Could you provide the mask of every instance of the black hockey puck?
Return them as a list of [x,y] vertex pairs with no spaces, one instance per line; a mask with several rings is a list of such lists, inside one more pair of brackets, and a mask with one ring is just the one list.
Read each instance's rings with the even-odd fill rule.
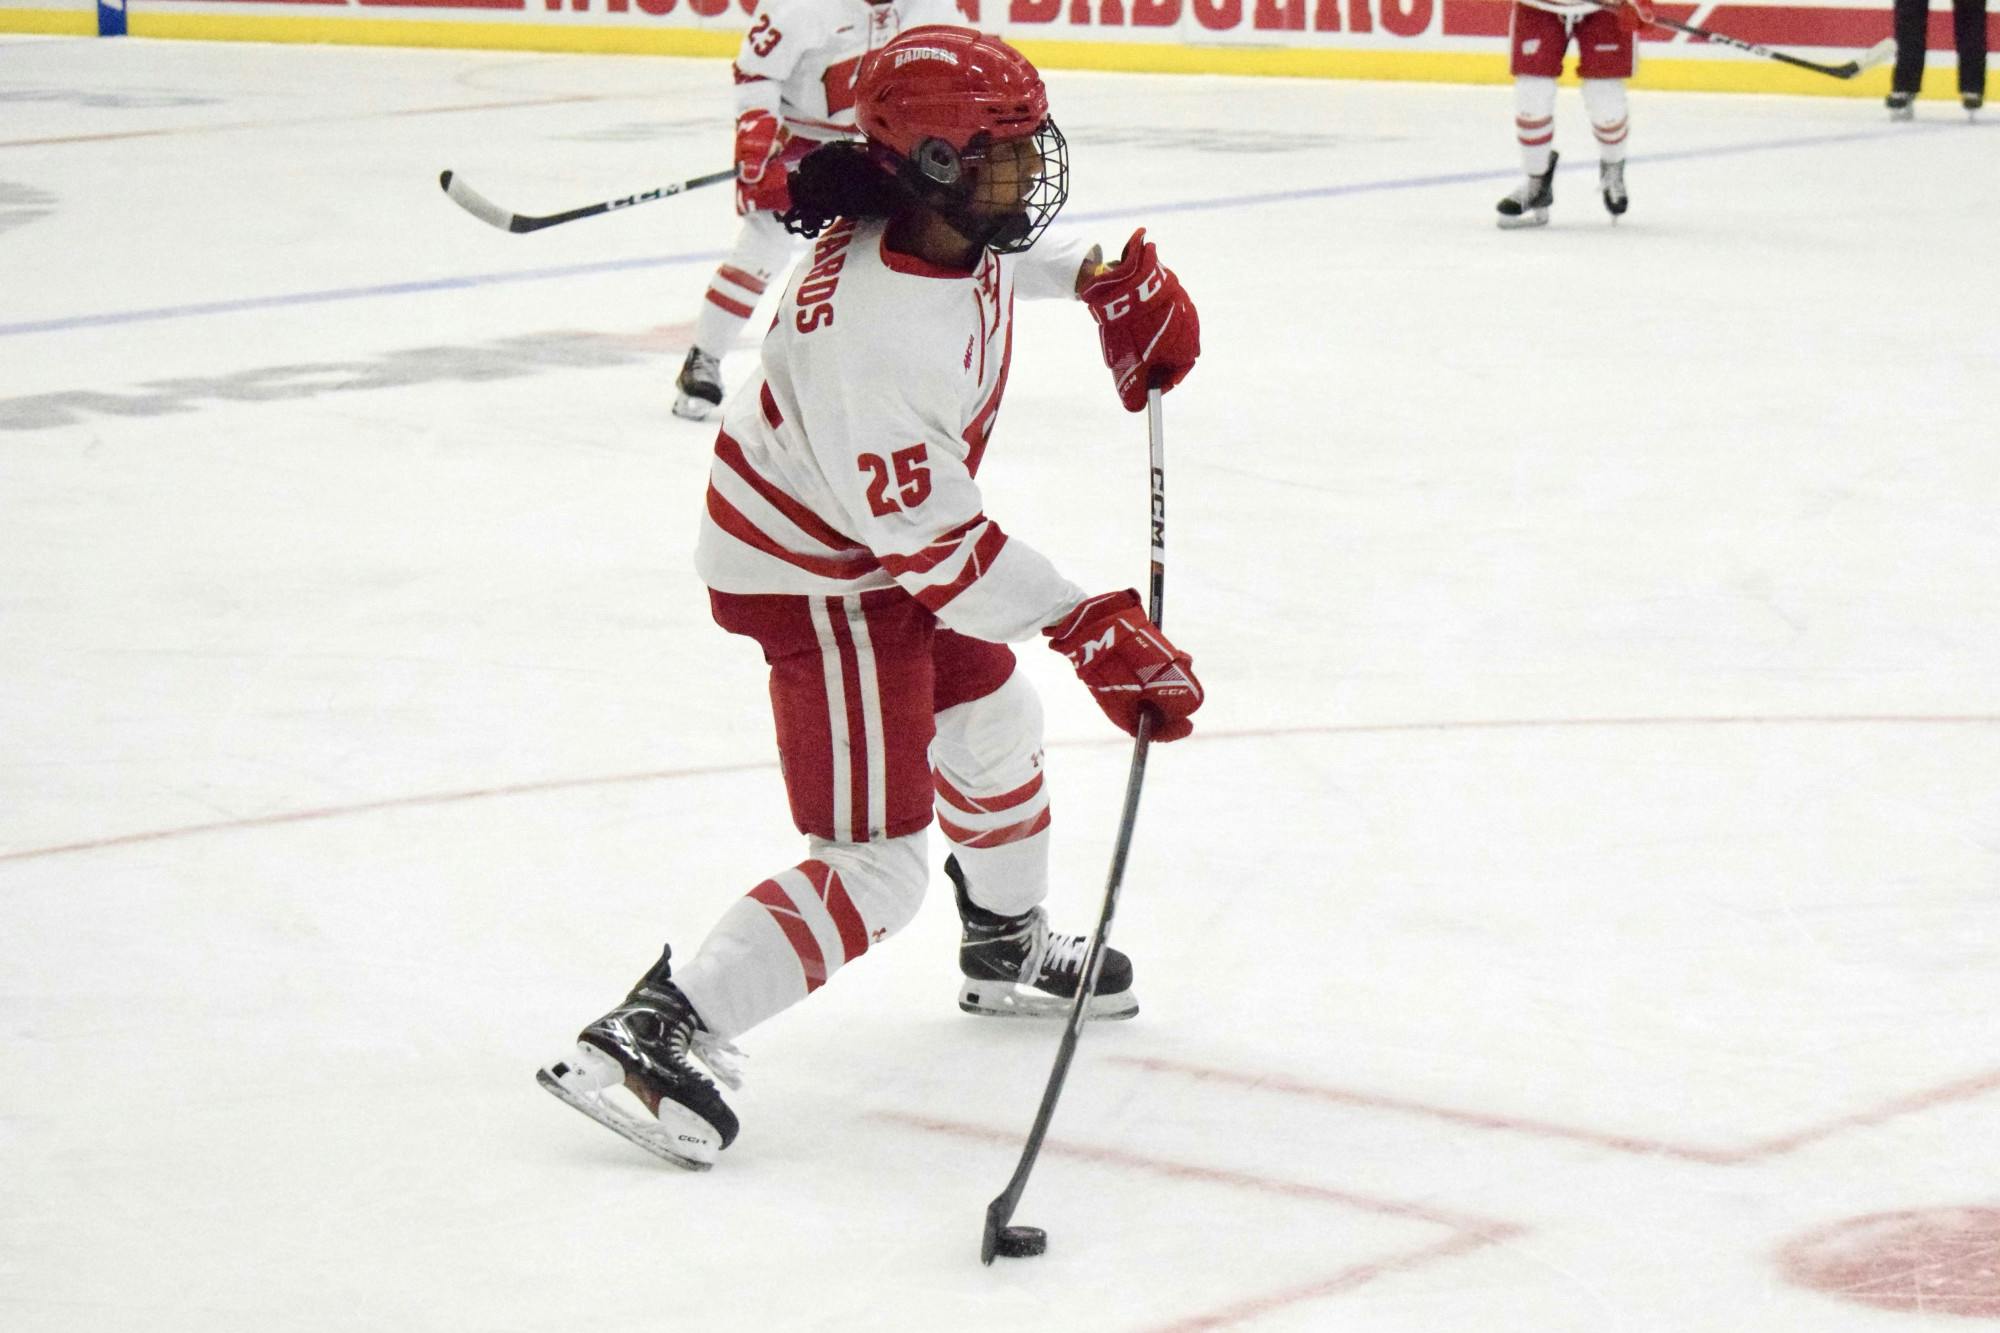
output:
[[1007,1226],[1000,1229],[995,1246],[996,1255],[1004,1257],[1034,1257],[1045,1253],[1048,1235],[1042,1229],[1024,1226]]

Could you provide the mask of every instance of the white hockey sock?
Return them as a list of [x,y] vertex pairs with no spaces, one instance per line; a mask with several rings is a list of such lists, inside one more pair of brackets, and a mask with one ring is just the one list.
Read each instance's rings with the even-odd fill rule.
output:
[[1549,170],[1553,141],[1553,115],[1558,81],[1547,77],[1521,76],[1515,79],[1516,131],[1524,172],[1531,176],[1541,175]]
[[1018,917],[1044,902],[1048,891],[1048,835],[1045,830],[1026,839],[1003,846],[988,848],[970,847],[953,842],[952,849],[967,882],[969,895],[977,906],[1001,916]]
[[1018,670],[990,694],[940,712],[931,752],[935,812],[940,826],[964,873],[975,904],[999,915],[1017,916],[1040,904],[1047,894],[1050,797],[1044,781],[1041,707],[1033,689]]
[[689,962],[675,971],[674,979],[711,1032],[728,1041],[810,995],[842,967],[908,923],[922,898],[928,873],[924,834],[866,844],[835,844],[813,839],[813,857],[763,882],[727,910]]
[[695,324],[695,345],[719,359],[730,351],[770,285],[787,270],[799,244],[769,212],[756,211],[744,216],[733,250],[713,274],[697,314]]
[[1582,81],[1583,97],[1599,148],[1600,160],[1606,163],[1622,163],[1626,157],[1626,143],[1629,132],[1629,117],[1626,85],[1624,79],[1591,79]]
[[714,273],[696,319],[694,345],[719,358],[733,347],[744,326],[754,313],[758,301],[766,289],[767,283],[752,273],[725,263]]

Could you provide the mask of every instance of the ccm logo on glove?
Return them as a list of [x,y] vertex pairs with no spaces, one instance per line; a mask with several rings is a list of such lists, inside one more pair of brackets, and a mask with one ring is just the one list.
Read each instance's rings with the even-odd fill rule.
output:
[[1146,275],[1134,292],[1119,294],[1106,301],[1102,308],[1101,320],[1107,324],[1121,319],[1131,312],[1135,302],[1142,303],[1152,300],[1165,286],[1166,274],[1156,270]]
[[1121,401],[1129,412],[1144,409],[1149,386],[1166,391],[1181,382],[1200,354],[1199,318],[1194,305],[1171,270],[1160,265],[1155,246],[1146,241],[1143,227],[1128,240],[1119,262],[1084,280],[1079,292],[1099,326],[1102,351]]
[[1066,656],[1105,714],[1128,734],[1135,734],[1143,705],[1152,707],[1160,717],[1152,737],[1167,742],[1192,733],[1189,716],[1200,707],[1205,694],[1191,670],[1191,657],[1173,645],[1145,613],[1136,591],[1128,589],[1087,599],[1060,622],[1045,629],[1054,649]]

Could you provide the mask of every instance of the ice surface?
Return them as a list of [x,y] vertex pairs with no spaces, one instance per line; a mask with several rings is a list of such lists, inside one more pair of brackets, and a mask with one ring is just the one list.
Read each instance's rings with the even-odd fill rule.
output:
[[[521,238],[483,227],[438,192],[446,166],[513,210],[549,212],[713,170],[726,161],[730,94],[719,62],[0,38],[0,1327],[41,1330],[651,1329],[1334,1328],[1360,1333],[1903,1329],[1912,1319],[1787,1286],[1773,1257],[1794,1236],[1862,1213],[1991,1203],[1999,1166],[2000,514],[1995,133],[1937,105],[1894,127],[1875,101],[1634,94],[1630,215],[1614,228],[1598,203],[1580,100],[1563,93],[1553,225],[1503,235],[1491,209],[1516,172],[1507,89],[1053,74],[1074,157],[1070,224],[1115,247],[1144,222],[1201,306],[1206,356],[1169,405],[1169,623],[1210,690],[1195,739],[1156,754],[1116,939],[1137,962],[1141,1019],[1091,1030],[1019,1220],[1051,1232],[1045,1258],[980,1268],[978,1233],[1040,1095],[1055,1032],[958,1014],[948,892],[901,938],[750,1037],[743,1137],[707,1177],[674,1173],[556,1104],[530,1077],[673,941],[686,950],[737,894],[794,859],[754,650],[714,629],[688,563],[711,432],[668,415],[671,375],[734,217],[719,189]],[[1144,424],[1118,410],[1081,310],[1028,306],[986,483],[991,513],[1090,587],[1144,580]],[[1058,659],[1027,648],[1049,711],[1062,923],[1095,914],[1126,753]]]

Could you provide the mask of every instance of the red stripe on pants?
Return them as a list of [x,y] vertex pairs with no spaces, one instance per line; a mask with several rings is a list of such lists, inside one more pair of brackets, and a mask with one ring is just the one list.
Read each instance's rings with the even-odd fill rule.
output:
[[[826,605],[839,655],[844,694],[844,707],[847,721],[850,793],[849,825],[855,841],[869,841],[869,753],[863,702],[863,689],[877,687],[872,679],[865,687],[860,679],[859,657],[842,598],[827,598]],[[862,615],[865,626],[867,613],[864,605]]]

